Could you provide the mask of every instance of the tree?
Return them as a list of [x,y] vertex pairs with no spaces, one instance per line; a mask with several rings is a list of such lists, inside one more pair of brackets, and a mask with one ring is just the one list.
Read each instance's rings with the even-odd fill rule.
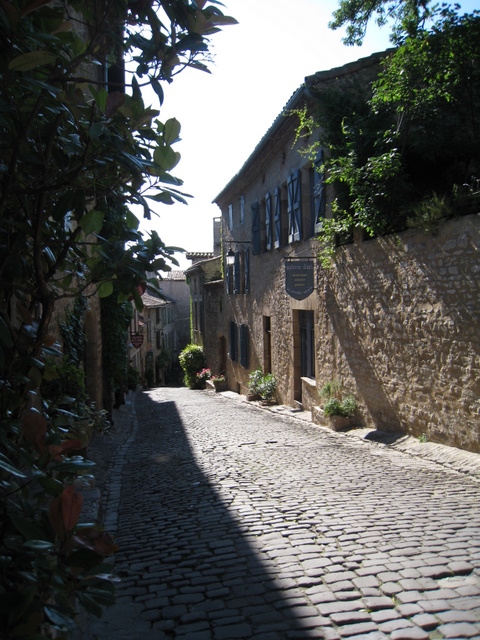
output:
[[61,300],[98,295],[104,300],[114,294],[118,305],[131,298],[141,305],[139,284],[146,281],[148,273],[171,268],[174,248],[166,247],[154,231],[146,238],[138,232],[139,221],[127,205],[139,204],[148,218],[154,203],[168,204],[185,199],[181,180],[172,174],[180,158],[174,148],[181,128],[176,118],[161,122],[158,109],[144,105],[142,87],[151,85],[161,106],[163,99],[162,85],[187,66],[207,71],[209,38],[222,26],[236,22],[221,12],[217,0],[117,0],[94,1],[0,0],[0,481],[2,496],[0,511],[0,635],[6,638],[63,637],[71,630],[78,600],[96,615],[112,598],[112,585],[104,576],[109,570],[102,557],[115,549],[114,543],[103,530],[78,528],[81,499],[72,482],[92,465],[77,454],[81,445],[72,428],[76,416],[67,410],[56,410],[42,400],[39,387],[54,374],[48,360],[62,355],[49,328],[55,310]]
[[[319,127],[319,139],[308,152],[314,154],[319,145],[330,151],[324,168],[328,170],[328,181],[335,185],[334,217],[325,221],[321,235],[326,245],[322,254],[328,262],[332,255],[334,245],[351,234],[356,227],[370,236],[381,235],[413,226],[432,231],[445,218],[475,211],[480,199],[478,172],[480,168],[480,12],[460,15],[457,7],[443,6],[430,10],[428,28],[418,25],[410,33],[404,23],[397,31],[399,45],[384,54],[373,80],[363,77],[356,83],[352,81],[348,90],[341,86],[318,85],[315,96],[317,104],[313,117],[301,111],[301,129]],[[365,26],[366,13],[345,13],[346,6],[342,1],[339,11],[356,29]],[[381,3],[360,5],[363,9],[388,6]],[[395,5],[398,11],[412,9],[408,3]]]

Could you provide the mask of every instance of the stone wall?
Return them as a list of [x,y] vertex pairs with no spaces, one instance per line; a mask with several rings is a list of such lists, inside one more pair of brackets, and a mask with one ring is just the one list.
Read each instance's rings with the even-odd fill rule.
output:
[[474,451],[480,451],[480,216],[473,215],[451,221],[443,226],[436,235],[410,231],[345,247],[339,250],[335,267],[321,274],[325,295],[321,301],[322,311],[318,316],[318,334],[317,381],[336,375],[347,383],[361,402],[361,414],[366,424],[387,430],[405,432]]

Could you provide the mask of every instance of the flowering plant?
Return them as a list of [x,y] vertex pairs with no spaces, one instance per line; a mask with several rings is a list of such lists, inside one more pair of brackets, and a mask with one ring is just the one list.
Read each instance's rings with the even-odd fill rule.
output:
[[202,383],[206,381],[207,380],[211,379],[212,375],[210,369],[204,367],[201,371],[196,374],[196,381],[200,383]]
[[225,376],[223,375],[213,375],[211,379],[213,383],[220,383],[225,381]]

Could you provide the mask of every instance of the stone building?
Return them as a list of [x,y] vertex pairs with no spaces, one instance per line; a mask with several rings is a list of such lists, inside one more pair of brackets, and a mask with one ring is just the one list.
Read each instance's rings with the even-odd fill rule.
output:
[[[313,163],[300,154],[295,132],[298,119],[285,115],[309,102],[309,90],[321,83],[343,82],[346,91],[354,76],[370,77],[377,72],[380,54],[309,77],[293,96],[237,174],[214,199],[222,213],[223,281],[221,293],[218,281],[205,282],[201,293],[205,322],[203,337],[208,366],[216,372],[224,368],[230,390],[247,393],[249,372],[259,367],[274,374],[278,380],[277,401],[311,410],[314,419],[323,424],[321,389],[328,382],[339,381],[346,392],[353,394],[357,402],[356,424],[387,431],[404,432],[474,451],[480,451],[480,364],[479,215],[466,215],[443,224],[436,235],[411,230],[366,241],[360,235],[337,250],[333,267],[324,270],[319,261],[316,234],[324,217],[331,217],[332,193]],[[212,293],[210,307],[205,302],[209,289]]]
[[174,317],[177,341],[174,353],[176,355],[190,342],[190,292],[184,271],[178,270],[172,270],[161,275],[160,288],[161,292],[169,299],[175,301],[174,312]]
[[144,307],[141,313],[135,308],[130,327],[130,349],[129,358],[131,366],[138,371],[144,384],[151,386],[164,384],[168,381],[178,350],[178,340],[175,317],[175,301],[165,297],[161,297],[147,290],[141,297]]

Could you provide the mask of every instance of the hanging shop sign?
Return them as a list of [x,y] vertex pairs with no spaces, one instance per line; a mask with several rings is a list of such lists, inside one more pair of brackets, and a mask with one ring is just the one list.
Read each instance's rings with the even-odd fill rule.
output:
[[297,300],[302,300],[309,296],[314,290],[314,262],[310,259],[305,260],[301,259],[289,260],[285,260],[285,284],[287,294]]
[[139,333],[131,333],[130,337],[133,347],[138,349],[143,343],[143,335]]

